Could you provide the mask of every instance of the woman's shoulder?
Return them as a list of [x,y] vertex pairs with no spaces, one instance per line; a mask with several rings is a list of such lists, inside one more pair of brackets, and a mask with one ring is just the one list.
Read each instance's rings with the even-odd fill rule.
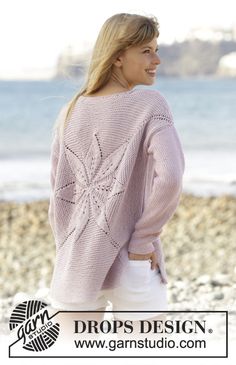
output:
[[170,107],[169,103],[166,98],[159,90],[153,89],[136,89],[136,96],[138,100],[145,108],[149,112],[153,115],[154,114],[160,115],[159,114],[168,116],[168,117],[172,118],[171,108]]
[[168,104],[166,97],[158,90],[156,89],[137,89],[138,95],[140,95],[140,97],[142,97],[146,99],[148,99],[154,102],[159,102],[164,104],[166,103]]

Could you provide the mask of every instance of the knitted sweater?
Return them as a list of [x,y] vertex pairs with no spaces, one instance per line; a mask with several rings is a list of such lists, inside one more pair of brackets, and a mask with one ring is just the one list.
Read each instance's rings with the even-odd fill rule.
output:
[[[184,155],[169,106],[163,95],[157,90],[133,89],[128,91],[103,96],[91,97],[80,96],[62,134],[55,133],[51,148],[51,191],[48,215],[55,241],[56,253],[54,269],[50,289],[50,296],[60,302],[71,303],[95,300],[100,289],[111,289],[118,286],[120,277],[128,262],[128,252],[144,254],[156,251],[163,283],[168,283],[160,237],[163,227],[172,216],[177,208],[182,190],[182,178],[185,166]],[[67,108],[65,104],[58,116],[58,121],[64,119]]]

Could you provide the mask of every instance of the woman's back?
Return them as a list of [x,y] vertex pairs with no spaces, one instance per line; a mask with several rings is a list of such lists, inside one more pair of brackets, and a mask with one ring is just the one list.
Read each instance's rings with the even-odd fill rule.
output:
[[[80,96],[64,131],[62,141],[56,134],[52,150],[52,185],[54,189],[50,204],[49,217],[55,236],[57,254],[50,293],[61,302],[76,302],[92,300],[100,289],[111,288],[118,285],[120,276],[128,260],[127,252],[147,253],[156,248],[159,256],[162,279],[166,283],[166,275],[159,237],[162,227],[174,213],[180,196],[184,161],[182,150],[173,122],[172,115],[165,99],[158,91],[152,90],[133,89],[129,91],[94,97]],[[59,118],[63,118],[65,113],[60,113]]]

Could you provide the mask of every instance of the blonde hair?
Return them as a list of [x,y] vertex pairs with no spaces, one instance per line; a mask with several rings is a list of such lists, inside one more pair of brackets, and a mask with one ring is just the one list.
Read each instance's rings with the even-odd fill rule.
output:
[[155,16],[147,16],[125,13],[119,13],[108,18],[102,26],[95,43],[91,57],[91,60],[86,75],[86,80],[84,85],[76,95],[71,100],[67,105],[67,112],[63,122],[64,127],[71,114],[76,102],[80,95],[91,95],[107,84],[112,74],[112,64],[123,51],[133,46],[141,45],[152,40],[155,37],[159,37],[159,24]]

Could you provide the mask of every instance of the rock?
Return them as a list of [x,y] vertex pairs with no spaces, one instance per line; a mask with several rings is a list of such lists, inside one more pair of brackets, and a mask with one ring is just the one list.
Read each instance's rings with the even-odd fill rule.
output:
[[223,274],[218,274],[216,275],[215,276],[215,277],[211,279],[211,285],[213,286],[217,286],[230,285],[230,280],[229,275]]
[[202,275],[196,279],[198,280],[196,281],[198,285],[204,285],[210,283],[210,276],[208,275]]
[[180,280],[177,280],[176,282],[175,280],[174,287],[178,289],[182,289],[186,287],[186,283]]
[[218,300],[222,300],[224,298],[224,294],[221,292],[217,293],[216,292],[213,296],[213,299]]
[[43,288],[38,289],[36,293],[35,292],[35,296],[36,298],[45,299],[48,297],[49,292],[49,288],[45,287],[41,287]]
[[30,294],[23,292],[18,292],[18,294],[17,292],[13,298],[13,305],[15,306],[20,303],[28,300],[32,300],[32,296]]

